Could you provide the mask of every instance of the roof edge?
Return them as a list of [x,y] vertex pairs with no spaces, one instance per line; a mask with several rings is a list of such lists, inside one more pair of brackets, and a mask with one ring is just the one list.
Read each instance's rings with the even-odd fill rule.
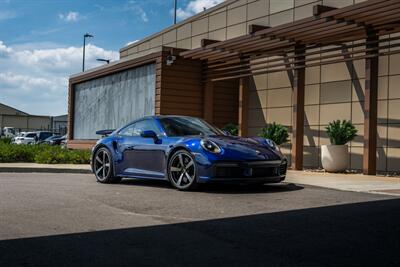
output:
[[196,14],[190,17],[170,26],[148,36],[138,41],[120,48],[119,51],[120,53],[125,51],[131,48],[139,45],[165,32],[167,32],[174,29],[174,28],[178,28],[183,25],[189,22],[191,22],[203,16],[213,12],[220,8],[227,6],[239,0],[227,0],[223,2],[206,10]]

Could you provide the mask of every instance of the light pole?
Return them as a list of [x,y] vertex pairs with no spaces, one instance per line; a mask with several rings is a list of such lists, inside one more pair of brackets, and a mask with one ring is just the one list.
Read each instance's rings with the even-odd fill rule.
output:
[[174,0],[174,24],[176,24],[177,20],[177,0]]
[[82,68],[82,72],[84,72],[85,68],[85,50],[86,42],[86,38],[90,38],[94,37],[94,36],[88,33],[86,33],[84,34],[83,43],[83,57]]
[[107,59],[99,58],[95,60],[102,62],[106,62],[108,65],[110,63],[110,59]]

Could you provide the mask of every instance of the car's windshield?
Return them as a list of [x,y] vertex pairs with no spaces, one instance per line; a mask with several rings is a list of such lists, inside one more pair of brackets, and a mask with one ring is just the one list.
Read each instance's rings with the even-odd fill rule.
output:
[[191,117],[164,117],[159,119],[160,122],[168,137],[169,136],[179,136],[200,135],[220,135],[224,133],[217,128],[200,119]]

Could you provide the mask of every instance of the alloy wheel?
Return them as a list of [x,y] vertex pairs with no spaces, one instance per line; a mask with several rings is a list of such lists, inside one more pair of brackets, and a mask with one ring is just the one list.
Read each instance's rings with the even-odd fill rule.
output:
[[175,154],[172,158],[170,162],[169,175],[172,182],[178,189],[185,189],[191,186],[195,180],[196,175],[195,170],[195,164],[193,159],[189,153],[181,151]]
[[111,170],[111,162],[109,153],[104,149],[100,149],[96,154],[94,168],[95,174],[98,179],[98,180],[103,181],[107,179]]

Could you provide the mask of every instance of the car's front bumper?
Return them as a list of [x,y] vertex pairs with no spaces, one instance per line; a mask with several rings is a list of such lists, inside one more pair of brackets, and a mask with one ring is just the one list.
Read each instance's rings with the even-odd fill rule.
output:
[[198,168],[198,174],[199,182],[205,183],[206,182],[256,182],[275,183],[283,181],[285,179],[287,167],[287,159],[282,160],[266,161],[229,162],[218,162],[208,165],[203,165]]

